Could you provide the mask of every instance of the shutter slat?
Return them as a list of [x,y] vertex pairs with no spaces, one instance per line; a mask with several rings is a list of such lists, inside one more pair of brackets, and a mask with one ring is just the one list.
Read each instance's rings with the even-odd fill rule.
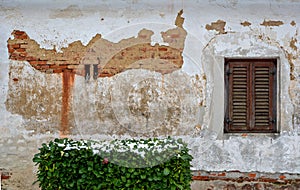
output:
[[247,112],[248,103],[247,99],[248,91],[248,66],[244,65],[238,65],[232,67],[232,97],[232,106],[231,117],[232,123],[231,125],[232,129],[237,130],[245,130],[247,129],[248,121],[248,116]]
[[270,69],[269,65],[264,65],[266,66],[254,66],[254,89],[255,87],[254,94],[254,123],[255,127],[253,128],[269,127],[270,123],[270,98],[269,100],[270,94]]

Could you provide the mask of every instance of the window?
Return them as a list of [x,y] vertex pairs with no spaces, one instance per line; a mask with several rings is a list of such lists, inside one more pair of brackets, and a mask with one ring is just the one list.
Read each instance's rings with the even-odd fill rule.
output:
[[258,133],[271,133],[276,132],[276,111],[277,79],[277,73],[276,69],[277,61],[276,59],[225,59],[224,75],[225,83],[225,109],[224,128],[224,132],[229,133],[243,132]]

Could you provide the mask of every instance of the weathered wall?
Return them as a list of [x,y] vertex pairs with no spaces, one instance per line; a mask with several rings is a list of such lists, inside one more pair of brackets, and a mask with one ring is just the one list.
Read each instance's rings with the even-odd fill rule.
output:
[[[1,1],[0,6],[0,46],[0,78],[1,95],[0,100],[0,167],[12,171],[12,177],[8,183],[13,190],[18,185],[24,189],[32,189],[31,183],[34,179],[35,169],[31,160],[41,143],[57,137],[104,139],[138,137],[165,136],[169,135],[183,138],[189,145],[194,158],[192,169],[210,171],[228,171],[280,173],[300,173],[300,76],[299,41],[300,3],[296,1],[285,1],[253,2],[233,0],[221,1],[94,1],[82,2],[78,0],[70,2],[42,1]],[[271,135],[259,134],[223,134],[224,86],[223,82],[225,57],[265,58],[270,57],[278,59],[278,119],[277,123],[280,133]]]

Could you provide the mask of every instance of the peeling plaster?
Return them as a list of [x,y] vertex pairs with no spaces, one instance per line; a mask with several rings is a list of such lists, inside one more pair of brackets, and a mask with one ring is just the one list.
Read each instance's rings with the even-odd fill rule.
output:
[[294,21],[295,20],[291,21],[290,25],[292,26],[296,26],[296,22]]
[[281,21],[269,20],[264,20],[263,23],[260,24],[263,26],[279,26],[285,24]]
[[204,27],[208,30],[214,30],[218,32],[220,33],[218,34],[225,34],[228,32],[225,32],[225,28],[224,28],[226,24],[226,22],[222,20],[217,20],[219,21],[213,22],[210,24],[206,24],[206,27]]
[[[182,27],[184,19],[181,16],[183,13],[182,9],[178,14],[175,22],[177,27],[160,33],[163,39],[169,46],[159,44],[151,45],[151,41],[152,31],[145,29],[140,30],[137,37],[132,37],[124,39],[117,43],[114,43],[102,38],[100,34],[95,35],[85,47],[80,41],[76,41],[70,44],[59,52],[55,48],[48,50],[40,47],[38,43],[32,39],[23,31],[16,30],[12,32],[13,38],[8,38],[8,50],[10,60],[24,61],[28,61],[31,66],[36,69],[47,74],[58,74],[62,73],[62,81],[61,124],[60,133],[61,137],[65,137],[70,134],[72,116],[69,116],[72,105],[70,102],[72,98],[72,93],[75,79],[75,75],[84,76],[86,82],[93,80],[97,80],[98,77],[110,77],[132,69],[144,69],[161,73],[162,74],[168,74],[180,69],[183,64],[183,59],[182,54],[187,33]],[[19,107],[11,101],[7,105],[10,109]],[[12,81],[17,82],[18,78],[13,78]],[[7,99],[14,95],[10,94]],[[172,113],[174,110],[170,110]]]
[[245,22],[240,23],[242,26],[247,27],[245,26],[250,26],[251,24],[251,23],[247,21],[243,21]]
[[[2,164],[9,168],[14,168],[14,180],[7,183],[25,189],[34,189],[29,178],[34,178],[31,171],[35,171],[31,158],[41,144],[59,136],[62,123],[63,88],[71,88],[70,103],[64,107],[71,111],[68,116],[70,138],[110,140],[114,138],[134,138],[170,135],[182,138],[188,144],[193,156],[193,168],[209,171],[216,170],[230,170],[267,172],[276,175],[281,172],[300,173],[299,157],[300,111],[299,101],[300,87],[299,36],[296,35],[300,4],[294,0],[265,2],[257,0],[251,3],[237,0],[223,1],[168,1],[140,1],[135,4],[128,0],[118,4],[113,1],[95,1],[82,2],[75,0],[75,2],[48,3],[47,7],[39,5],[33,12],[31,7],[39,1],[4,1],[0,4],[2,29],[1,84],[1,133],[0,144],[2,148],[0,158]],[[280,98],[280,133],[272,135],[260,134],[249,134],[223,135],[222,130],[222,85],[223,78],[221,66],[225,56],[244,58],[261,57],[279,57],[281,77]],[[111,75],[102,75],[94,78],[94,64],[99,65],[97,73],[102,73],[106,63],[113,67],[119,58],[126,57],[125,53],[144,56],[143,49],[139,53],[135,53],[140,46],[150,48],[149,42],[156,58],[139,60],[135,59],[130,63],[122,60],[123,66]],[[17,62],[14,58],[8,59],[12,52],[7,53],[5,43],[14,29],[26,32],[27,40],[18,39],[33,48],[31,52],[25,52],[18,46],[19,52],[14,52],[14,57],[19,56]],[[59,69],[55,71],[44,63],[49,58],[48,63],[76,72],[73,85],[63,87],[63,75]],[[102,47],[104,60],[99,63],[97,57],[92,52],[97,43],[114,47],[121,44],[120,50],[111,52]],[[178,61],[162,59],[159,48],[183,57]],[[183,9],[185,17],[184,24],[179,23],[182,14],[173,11]],[[212,26],[218,19],[226,21],[224,26]],[[174,25],[173,18],[177,13],[178,23]],[[85,79],[87,70],[91,71],[89,79]],[[159,22],[163,27],[151,27]],[[34,52],[46,53],[40,57]],[[80,14],[71,12],[79,8]],[[16,174],[21,169],[26,168],[23,173]],[[63,65],[66,60],[73,65]],[[26,54],[35,55],[25,59]],[[183,61],[182,67],[177,64]],[[88,70],[84,65],[90,65]],[[161,72],[154,68],[160,68]],[[9,47],[10,51],[15,48]],[[57,14],[57,18],[52,17]]]
[[183,28],[184,18],[182,17],[183,11],[184,10],[180,10],[178,13],[178,14],[175,21],[175,25],[178,27]]
[[295,51],[299,50],[298,49],[296,45],[297,41],[297,39],[293,37],[290,42],[290,47]]
[[77,5],[72,5],[68,6],[68,7],[64,9],[52,11],[54,12],[51,15],[50,13],[50,18],[54,19],[61,18],[77,18],[83,16],[83,15],[80,9]]

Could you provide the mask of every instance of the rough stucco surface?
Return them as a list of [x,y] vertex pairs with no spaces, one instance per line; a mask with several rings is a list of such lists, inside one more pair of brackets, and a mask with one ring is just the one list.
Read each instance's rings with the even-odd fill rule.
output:
[[[12,178],[3,182],[7,189],[38,189],[32,184],[36,170],[31,160],[41,143],[66,135],[75,139],[81,138],[107,140],[119,138],[165,136],[169,135],[182,138],[188,143],[194,158],[192,163],[195,170],[218,171],[226,171],[237,170],[243,172],[300,173],[300,88],[299,15],[300,3],[295,1],[275,1],[251,3],[247,1],[131,1],[67,1],[56,3],[49,1],[1,1],[0,6],[0,54],[0,167],[12,172]],[[223,134],[224,98],[224,86],[223,82],[225,57],[254,58],[275,58],[279,59],[278,70],[278,134],[269,135],[261,134]]]

